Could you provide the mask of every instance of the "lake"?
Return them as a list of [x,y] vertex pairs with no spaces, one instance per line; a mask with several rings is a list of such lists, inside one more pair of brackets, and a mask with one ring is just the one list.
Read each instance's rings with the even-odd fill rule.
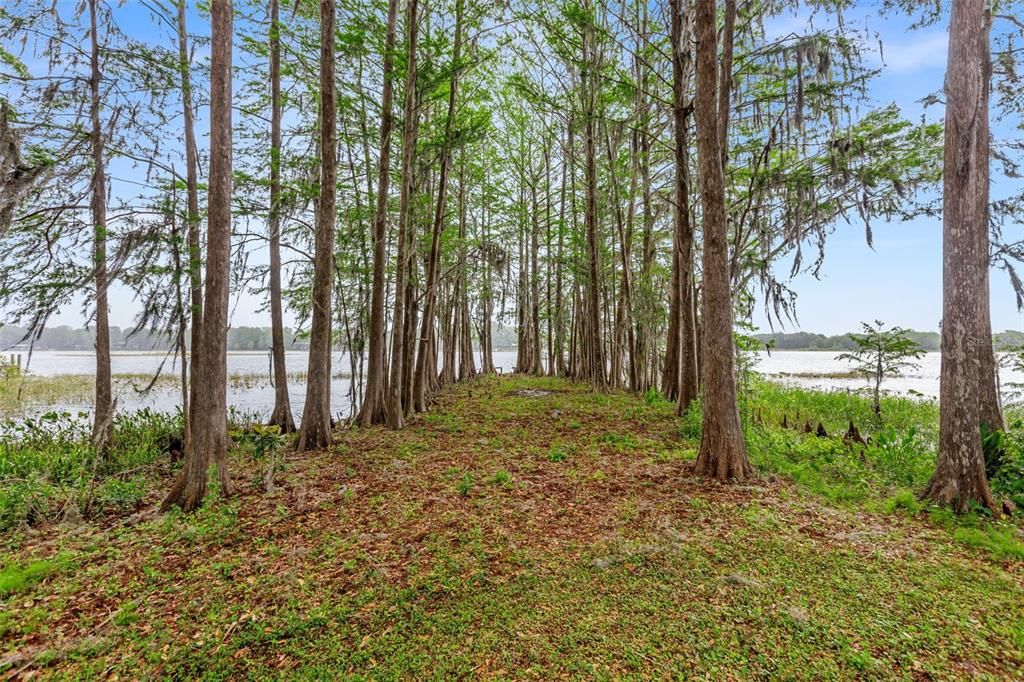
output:
[[[162,353],[116,352],[112,356],[112,370],[118,384],[115,388],[118,410],[129,412],[147,408],[171,412],[180,405],[180,389],[176,379],[180,371],[173,358]],[[268,416],[273,407],[274,391],[270,378],[271,367],[269,352],[229,352],[226,360],[229,378],[228,404],[241,411],[258,413]],[[67,375],[93,375],[95,370],[95,355],[91,352],[65,351],[38,351],[33,354],[28,370],[33,375],[52,377]],[[349,356],[344,353],[335,353],[332,358],[332,373],[336,375],[332,382],[332,413],[347,416],[350,408],[349,391]],[[92,398],[80,398],[46,406],[27,407],[27,414],[56,408],[73,412],[91,410]],[[294,377],[289,382],[289,392],[292,409],[296,419],[300,416],[305,399],[304,377]],[[290,375],[306,373],[308,365],[308,351],[286,351],[286,368]],[[516,352],[494,352],[494,363],[499,370],[508,373],[514,369]],[[147,393],[141,391],[158,371],[167,377]],[[131,376],[130,380],[117,378]],[[23,354],[23,363],[28,356]]]
[[[179,392],[173,379],[179,372],[172,359],[158,353],[124,353],[113,354],[112,364],[114,375],[131,375],[131,380],[121,379],[115,391],[120,411],[132,411],[147,407],[159,410],[174,410],[179,402]],[[831,376],[849,371],[848,363],[836,360],[837,353],[818,351],[775,351],[758,353],[757,370],[772,379],[790,385],[826,390],[858,390],[868,386],[864,379]],[[228,398],[229,404],[240,410],[268,415],[273,405],[273,388],[270,381],[270,361],[268,352],[233,352],[228,354],[228,372],[232,377]],[[888,392],[937,399],[939,390],[940,353],[928,353],[920,362],[920,368],[909,371],[905,377],[886,380],[882,388]],[[33,354],[29,372],[39,376],[92,375],[94,368],[94,355],[89,352],[40,351]],[[349,378],[337,375],[332,382],[332,413],[345,416],[349,413]],[[27,413],[50,409],[77,411],[90,409],[91,397],[81,397],[46,406],[30,406]],[[295,377],[289,383],[292,408],[296,417],[300,416],[305,397],[305,386],[302,377]],[[288,372],[300,374],[306,372],[308,357],[306,350],[285,353]],[[505,374],[513,370],[516,357],[515,351],[495,352],[495,363]],[[333,371],[336,375],[349,372],[348,355],[341,353],[333,355]],[[147,394],[139,391],[161,367],[168,378]],[[1002,369],[1001,382],[1024,382],[1024,374]]]

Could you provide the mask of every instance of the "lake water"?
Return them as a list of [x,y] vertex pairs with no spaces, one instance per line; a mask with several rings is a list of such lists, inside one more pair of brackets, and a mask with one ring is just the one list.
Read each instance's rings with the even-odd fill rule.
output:
[[[849,371],[848,363],[836,360],[836,353],[816,351],[775,351],[770,354],[763,352],[758,357],[757,370],[770,378],[790,385],[827,390],[856,390],[865,388],[868,383],[864,379],[821,376]],[[174,410],[179,402],[179,392],[173,380],[163,381],[147,394],[137,391],[146,385],[145,377],[152,377],[164,362],[163,372],[170,377],[177,377],[177,367],[161,353],[114,353],[112,361],[114,375],[138,376],[130,382],[120,381],[116,391],[119,411],[131,411],[147,407],[160,410]],[[234,352],[228,354],[228,372],[235,377],[229,388],[228,403],[241,410],[268,415],[273,405],[273,388],[269,379],[270,360],[267,352]],[[939,389],[940,353],[928,353],[920,362],[920,368],[906,372],[908,376],[886,380],[882,386],[887,392],[937,398]],[[89,352],[40,351],[34,354],[29,370],[32,374],[48,376],[93,374],[95,357]],[[332,412],[346,417],[349,411],[349,378],[336,376],[332,382]],[[302,378],[294,378],[289,383],[292,409],[296,417],[300,416],[305,397],[305,386]],[[26,413],[37,412],[42,409],[89,410],[92,399],[84,398],[48,406],[27,406]],[[285,353],[288,373],[305,373],[309,356],[305,350]],[[515,351],[495,352],[495,364],[506,373],[513,371],[516,357]],[[349,372],[349,360],[346,354],[334,354],[332,369],[335,374]],[[1024,382],[1024,375],[1003,369],[1001,382]]]
[[[146,407],[162,411],[174,411],[180,403],[180,387],[175,380],[181,371],[172,358],[160,353],[115,352],[112,356],[112,370],[116,380],[115,395],[119,411],[132,412]],[[273,407],[274,389],[270,379],[271,366],[268,352],[230,352],[227,358],[227,371],[232,378],[228,390],[228,404],[244,412],[255,412],[268,416]],[[39,351],[32,354],[29,373],[40,376],[93,375],[95,370],[95,355],[91,352],[59,351]],[[349,393],[350,381],[346,376],[350,370],[348,354],[337,353],[332,356],[332,373],[338,375],[332,381],[332,413],[348,416],[350,406]],[[50,408],[74,412],[91,410],[92,399],[84,397],[77,400],[63,401],[58,404],[27,406],[26,413],[36,413]],[[289,392],[292,410],[297,420],[301,414],[305,399],[305,384],[303,378],[294,377],[289,380]],[[286,367],[289,374],[305,373],[308,366],[308,351],[286,351]],[[508,373],[514,369],[516,352],[494,352],[494,363],[499,370]],[[148,392],[141,391],[158,371],[167,377]],[[117,375],[131,375],[131,380],[120,379]]]

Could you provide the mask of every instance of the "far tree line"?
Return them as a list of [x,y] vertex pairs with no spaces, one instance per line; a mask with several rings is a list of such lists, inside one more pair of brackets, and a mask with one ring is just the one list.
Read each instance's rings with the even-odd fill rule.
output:
[[[858,348],[850,333],[828,335],[811,332],[777,332],[773,333],[757,333],[752,336],[767,350],[798,351],[849,351]],[[74,327],[67,325],[46,326],[32,344],[33,350],[48,351],[92,351],[95,344],[95,328]],[[174,341],[163,334],[111,325],[109,329],[112,351],[148,352],[153,351],[174,351]],[[272,331],[271,327],[229,326],[227,333],[227,351],[269,351],[272,347]],[[29,330],[15,325],[0,326],[0,351],[27,351],[29,344],[23,342]],[[494,350],[514,350],[516,346],[515,328],[494,324],[489,332]],[[927,352],[937,352],[941,349],[939,332],[904,330],[905,336]],[[1024,332],[1007,330],[993,334],[993,340],[997,353],[1024,345]],[[284,327],[284,349],[291,351],[308,349],[305,331]],[[474,328],[472,340],[479,355],[479,338]],[[336,348],[343,351],[345,347],[336,340]]]
[[[31,351],[92,351],[95,346],[95,329],[60,325],[46,327],[39,336],[32,341]],[[112,324],[109,329],[111,351],[150,352],[174,351],[174,342],[165,335],[145,330],[124,329]],[[227,351],[268,351],[272,345],[272,336],[270,328],[242,326],[232,326],[227,331]],[[24,342],[28,330],[15,326],[0,327],[0,347],[4,352],[27,353],[30,345]],[[305,350],[309,347],[303,336],[286,327],[283,331],[284,347],[288,350]]]
[[[1018,114],[1015,39],[1023,23],[979,0],[951,4],[888,0],[882,9],[949,26],[949,69],[939,101],[946,107],[945,124],[905,119],[898,106],[872,102],[867,85],[879,72],[865,57],[876,37],[843,17],[856,3],[750,3],[733,0],[567,0],[555,4],[389,1],[214,0],[199,7],[177,0],[128,3],[88,0],[75,7],[36,0],[13,0],[0,9],[0,168],[4,169],[0,221],[5,256],[0,273],[0,304],[31,343],[60,308],[80,299],[96,335],[95,446],[102,452],[112,437],[110,286],[128,287],[140,310],[135,327],[172,339],[181,359],[186,461],[165,504],[194,510],[206,495],[208,467],[215,464],[222,493],[233,490],[227,464],[226,354],[232,305],[241,290],[266,297],[276,390],[271,422],[286,433],[297,427],[288,399],[283,310],[292,310],[308,337],[309,369],[296,446],[301,451],[331,446],[331,351],[347,350],[359,426],[404,427],[445,385],[494,370],[494,322],[516,328],[519,373],[561,375],[602,390],[659,391],[686,413],[699,399],[704,423],[695,472],[726,481],[752,476],[737,406],[733,325],[762,305],[773,321],[793,319],[792,275],[820,272],[835,226],[857,222],[871,243],[873,221],[940,215],[944,225],[941,433],[936,475],[923,495],[963,511],[974,501],[997,511],[984,474],[980,429],[1002,428],[989,309],[989,269],[1000,266],[1022,292],[1013,267],[1022,250],[1008,235],[1022,199],[990,196],[990,173],[1016,178],[1017,146],[992,134],[990,105],[1011,118]],[[791,12],[817,15],[804,29],[777,36],[766,27]]]

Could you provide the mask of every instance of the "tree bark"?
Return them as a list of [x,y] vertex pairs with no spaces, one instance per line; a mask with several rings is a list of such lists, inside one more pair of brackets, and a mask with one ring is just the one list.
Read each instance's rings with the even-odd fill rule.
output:
[[282,433],[290,433],[296,430],[291,410],[285,356],[281,277],[281,174],[280,170],[282,146],[282,105],[281,96],[279,0],[270,0],[270,51],[271,117],[269,255],[269,273],[273,370],[275,394],[275,401],[269,424],[278,426]]
[[563,283],[564,241],[566,229],[566,209],[567,175],[570,164],[569,159],[573,149],[572,117],[570,113],[567,124],[566,141],[563,149],[559,204],[558,232],[555,258],[554,351],[555,355],[554,360],[553,374],[562,376],[567,372],[566,367],[564,349],[565,344],[564,333],[564,302]]
[[[979,242],[978,248],[985,260],[979,274],[981,278],[979,305],[978,310],[980,314],[979,325],[979,416],[982,427],[990,431],[999,430],[1007,430],[997,383],[997,364],[992,337],[990,299],[990,272],[989,197],[986,197],[985,207],[984,228],[977,231]],[[983,127],[979,134],[986,144],[990,144],[990,134],[989,105],[992,69],[990,55],[984,58],[984,90],[979,117],[979,124]],[[985,29],[988,36],[991,30],[991,15],[987,15]],[[987,177],[990,171],[988,163],[989,153],[987,148],[985,154],[986,164],[984,170]]]
[[983,0],[960,0],[952,5],[945,89],[946,105],[943,187],[943,290],[942,357],[940,384],[940,435],[936,470],[922,493],[922,498],[951,506],[956,512],[966,512],[974,501],[999,514],[988,484],[979,429],[981,418],[979,405],[982,344],[991,342],[979,333],[985,318],[980,309],[990,304],[983,296],[988,262],[987,244],[988,238],[989,159],[987,85],[989,52],[988,3]]
[[91,141],[93,165],[91,209],[94,229],[93,252],[93,272],[95,288],[96,368],[94,418],[91,441],[98,452],[104,453],[113,441],[113,421],[114,413],[109,326],[107,251],[106,185],[104,138],[100,115],[101,97],[100,93],[101,75],[99,56],[97,0],[89,1],[91,55],[90,90],[91,94],[90,113],[92,130]]
[[388,7],[386,40],[383,58],[382,110],[381,117],[377,192],[373,231],[373,277],[371,299],[369,346],[366,379],[366,388],[358,420],[362,426],[385,423],[386,419],[385,399],[386,391],[386,372],[385,354],[387,341],[385,331],[385,292],[387,221],[390,169],[391,137],[393,125],[393,79],[398,0],[389,0]]
[[689,111],[686,103],[687,79],[691,57],[685,38],[683,0],[672,0],[673,90],[673,115],[675,142],[674,151],[676,169],[674,218],[675,224],[675,263],[679,273],[673,273],[673,280],[678,275],[673,294],[678,296],[677,325],[675,344],[675,368],[666,363],[666,371],[673,368],[676,372],[676,385],[677,411],[681,414],[686,412],[698,396],[698,374],[696,358],[696,340],[693,298],[693,227],[690,221],[688,138],[687,132]]
[[587,328],[587,350],[586,377],[595,389],[602,390],[607,388],[606,373],[600,331],[600,273],[598,239],[598,227],[596,125],[597,92],[599,60],[594,26],[588,20],[583,33],[583,52],[589,73],[584,75],[585,133],[585,180],[586,184],[585,231],[587,243],[588,267],[587,297],[589,309],[585,317]]
[[[186,17],[186,0],[179,0],[177,6],[177,19],[180,85],[182,102],[186,168],[186,204],[187,218],[188,266],[190,282],[190,305],[188,318],[190,326],[190,343],[193,351],[200,346],[202,310],[201,222],[198,192],[198,153],[196,144]],[[183,412],[185,424],[183,444],[185,450],[191,439],[190,410],[195,400],[195,382],[188,381],[187,400],[183,400]],[[194,355],[188,358],[183,354],[182,361],[186,377],[190,376],[188,367],[194,370]]]
[[306,391],[306,397],[300,429],[297,450],[304,451],[327,448],[332,442],[330,402],[331,391],[332,307],[334,275],[334,236],[336,217],[337,171],[337,136],[335,58],[335,0],[320,0],[320,7],[320,181],[316,220],[312,307]]
[[[754,474],[748,458],[737,407],[734,368],[734,345],[724,175],[717,107],[720,95],[717,80],[716,0],[696,0],[695,20],[697,43],[695,107],[704,227],[703,274],[704,278],[702,315],[705,328],[703,339],[704,380],[703,385],[703,423],[701,444],[695,467],[697,473],[723,481],[744,479]],[[726,38],[724,44],[731,45],[731,38]]]
[[472,328],[469,301],[469,285],[467,267],[467,260],[468,256],[466,247],[467,229],[466,169],[466,152],[464,146],[460,152],[459,191],[458,196],[459,224],[459,255],[458,278],[461,285],[461,295],[456,303],[460,310],[460,355],[458,376],[460,381],[468,380],[476,375],[476,370],[472,342]]
[[416,90],[418,22],[418,0],[408,0],[406,12],[407,50],[402,172],[396,266],[396,292],[393,319],[390,377],[387,402],[387,424],[394,429],[401,428],[405,422],[402,396],[404,391],[407,308],[406,303],[407,293],[410,232],[412,228],[411,222],[411,198],[413,181],[416,125]]
[[217,0],[211,3],[210,154],[209,169],[207,263],[201,336],[198,348],[193,348],[193,383],[197,386],[190,416],[192,441],[186,451],[184,466],[163,505],[165,509],[175,505],[189,512],[199,507],[205,497],[207,469],[210,462],[216,463],[222,495],[231,495],[231,486],[226,459],[227,443],[227,398],[226,343],[230,280],[232,163],[232,59],[233,13],[231,0]]
[[453,140],[453,132],[456,110],[458,79],[461,55],[463,0],[456,1],[453,50],[447,113],[445,122],[443,147],[441,155],[438,185],[438,193],[431,237],[431,244],[427,264],[427,275],[424,300],[424,307],[415,375],[414,398],[416,411],[426,410],[427,352],[435,319],[434,314],[440,254],[440,239],[445,227],[445,209],[448,190]]

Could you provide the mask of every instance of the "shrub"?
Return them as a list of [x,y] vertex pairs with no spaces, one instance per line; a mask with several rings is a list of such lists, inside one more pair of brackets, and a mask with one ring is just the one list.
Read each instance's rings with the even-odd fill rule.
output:
[[1009,497],[1016,503],[1018,507],[1024,509],[1024,431],[1018,422],[1003,440],[1004,448],[999,467],[992,479],[992,487],[995,492]]
[[697,441],[700,440],[702,431],[702,407],[699,401],[694,401],[683,415],[679,433],[680,437],[684,439]]

